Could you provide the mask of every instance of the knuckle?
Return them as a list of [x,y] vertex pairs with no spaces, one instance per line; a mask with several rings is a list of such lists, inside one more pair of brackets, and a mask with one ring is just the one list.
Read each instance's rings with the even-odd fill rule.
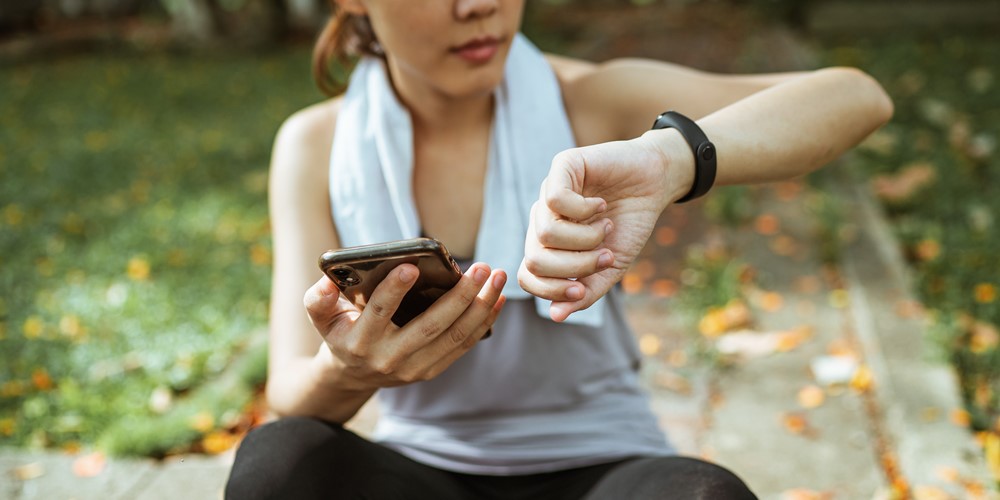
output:
[[[526,271],[534,275],[538,275],[541,266],[540,259],[535,255],[525,255],[524,261],[524,267]],[[521,279],[519,275],[519,280]]]
[[469,336],[469,332],[464,329],[459,325],[455,324],[450,330],[449,333],[449,337],[452,342],[456,344],[460,344],[464,342]]
[[470,349],[476,345],[480,341],[480,336],[474,335],[470,335],[465,338],[461,344],[462,347],[466,349]]
[[365,358],[368,354],[368,350],[367,345],[359,338],[355,338],[345,342],[343,349],[347,354],[355,358]]
[[378,317],[383,319],[387,317],[391,314],[391,310],[382,303],[378,301],[371,301],[367,306],[371,313]]
[[536,237],[538,241],[542,246],[547,247],[553,246],[556,228],[554,223],[550,221],[545,221],[539,223],[536,229]]
[[397,369],[397,364],[393,359],[389,358],[384,358],[376,361],[371,364],[371,368],[376,372],[382,375],[387,376],[393,375]]
[[419,334],[423,337],[429,338],[437,336],[441,332],[441,328],[439,324],[435,321],[427,321],[419,326]]

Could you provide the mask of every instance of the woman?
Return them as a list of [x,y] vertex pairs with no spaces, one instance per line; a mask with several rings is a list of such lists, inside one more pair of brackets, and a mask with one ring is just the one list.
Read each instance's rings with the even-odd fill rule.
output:
[[[645,132],[654,118],[668,106],[694,120],[717,148],[716,183],[762,182],[802,174],[831,160],[888,120],[893,107],[879,85],[855,69],[830,69],[809,73],[744,76],[712,75],[659,62],[624,60],[599,65],[541,54],[518,33],[524,0],[335,0],[335,16],[317,44],[316,70],[323,88],[330,89],[327,64],[354,51],[363,54],[346,93],[296,113],[281,128],[274,146],[270,189],[274,252],[268,403],[281,418],[250,433],[239,450],[226,492],[231,498],[755,498],[738,477],[716,465],[674,455],[648,407],[635,373],[639,355],[611,288],[649,235],[655,217],[671,202],[705,192],[706,167],[676,126]],[[351,305],[325,276],[317,282],[316,257],[328,249],[422,235],[438,238],[468,267],[460,283],[419,317],[399,328],[389,318],[416,277],[416,267],[400,265],[381,283],[363,311]],[[377,391],[382,414],[372,443],[340,427]],[[517,283],[506,278],[524,260]]]

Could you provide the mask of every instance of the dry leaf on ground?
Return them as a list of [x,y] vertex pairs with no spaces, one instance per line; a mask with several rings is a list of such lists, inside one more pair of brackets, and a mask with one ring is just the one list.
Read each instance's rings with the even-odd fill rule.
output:
[[107,461],[105,455],[100,452],[95,452],[79,457],[73,462],[72,467],[73,474],[78,477],[85,478],[94,477],[100,474],[105,468]]
[[799,390],[797,397],[799,405],[807,409],[812,409],[817,408],[823,404],[825,400],[825,394],[822,388],[815,385],[808,385]]

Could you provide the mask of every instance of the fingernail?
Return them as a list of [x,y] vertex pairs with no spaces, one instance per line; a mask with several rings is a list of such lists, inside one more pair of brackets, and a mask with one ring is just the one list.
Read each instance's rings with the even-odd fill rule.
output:
[[492,283],[493,287],[498,290],[502,290],[506,282],[506,278],[505,274],[498,274],[493,278]]
[[605,226],[605,235],[609,235],[612,232],[613,228],[613,223],[609,220]]
[[400,270],[398,275],[399,279],[402,283],[408,283],[412,282],[415,277],[415,273],[408,268],[404,268]]
[[611,266],[614,260],[613,255],[609,252],[602,253],[597,262],[599,268],[603,269]]
[[603,212],[607,210],[607,203],[606,201],[602,199],[599,204],[598,208],[598,212]]
[[581,299],[584,295],[583,290],[578,286],[572,286],[566,290],[565,294],[567,298],[574,300]]
[[479,268],[475,271],[473,276],[475,283],[480,284],[484,283],[490,274],[486,270]]

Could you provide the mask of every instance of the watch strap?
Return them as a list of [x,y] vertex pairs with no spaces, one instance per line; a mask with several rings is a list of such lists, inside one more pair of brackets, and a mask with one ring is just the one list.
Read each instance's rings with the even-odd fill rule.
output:
[[714,145],[707,137],[700,127],[691,119],[675,111],[666,111],[658,116],[652,127],[653,130],[669,128],[677,129],[689,146],[694,156],[695,162],[694,180],[691,189],[674,203],[683,203],[705,195],[711,188],[715,182],[717,168],[716,149]]

